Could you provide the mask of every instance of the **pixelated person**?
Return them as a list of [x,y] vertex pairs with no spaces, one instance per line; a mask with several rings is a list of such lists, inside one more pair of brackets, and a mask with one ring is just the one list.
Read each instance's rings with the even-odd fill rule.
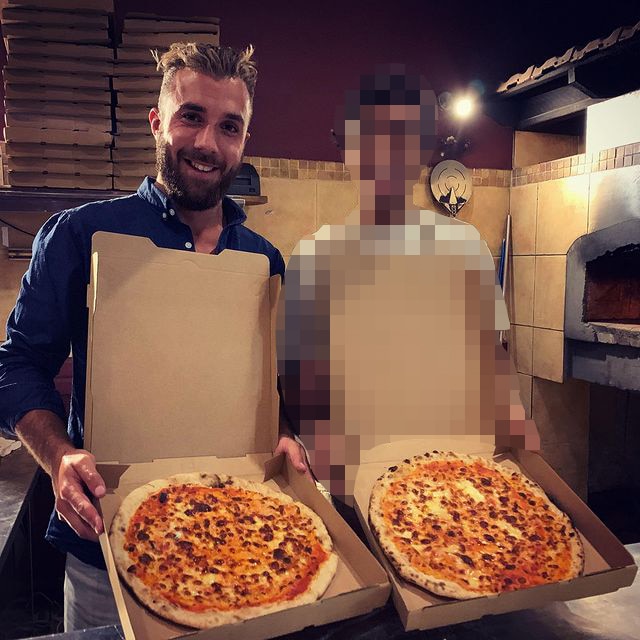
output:
[[509,328],[505,305],[496,280],[492,255],[474,227],[447,215],[414,207],[413,192],[425,186],[418,183],[420,165],[428,162],[436,145],[436,96],[420,75],[408,73],[403,65],[389,65],[361,78],[359,90],[347,92],[342,118],[336,124],[336,138],[346,164],[359,187],[359,207],[340,225],[327,225],[300,241],[288,264],[279,317],[278,353],[280,381],[287,415],[308,451],[311,466],[319,482],[335,497],[351,506],[356,471],[364,453],[393,440],[441,436],[450,438],[473,435],[493,438],[496,444],[537,450],[540,441],[534,424],[525,418],[514,367],[498,339],[498,331]]

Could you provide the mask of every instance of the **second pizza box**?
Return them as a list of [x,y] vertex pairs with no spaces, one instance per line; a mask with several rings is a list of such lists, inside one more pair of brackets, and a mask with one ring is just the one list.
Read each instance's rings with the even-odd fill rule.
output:
[[[538,454],[509,446],[525,446],[506,437],[506,420],[498,420],[499,411],[508,416],[518,405],[515,372],[510,380],[502,348],[496,340],[498,330],[508,329],[504,302],[496,289],[494,263],[486,246],[473,226],[425,210],[416,225],[407,224],[400,239],[384,237],[385,229],[366,227],[331,227],[316,233],[323,245],[316,251],[305,245],[304,251],[314,254],[316,270],[323,271],[323,286],[314,294],[312,285],[303,290],[304,310],[313,307],[308,301],[330,288],[330,300],[322,299],[314,308],[331,310],[330,327],[331,377],[343,385],[331,410],[331,424],[336,441],[349,442],[351,449],[346,451],[345,495],[352,500],[369,541],[391,578],[394,603],[406,630],[432,628],[554,602],[605,593],[632,584],[637,569],[628,551]],[[574,522],[585,548],[584,574],[573,580],[466,600],[439,597],[401,578],[380,547],[369,525],[369,502],[374,483],[390,467],[434,449],[441,452],[474,453],[520,470],[545,491]],[[296,277],[296,255],[288,264],[289,282],[313,282],[313,278]],[[322,319],[304,317],[309,326],[326,327]],[[375,240],[375,257],[370,255]]]
[[279,276],[269,278],[269,262],[263,255],[227,250],[217,256],[157,248],[147,239],[100,232],[93,236],[91,283],[88,293],[89,329],[85,431],[85,446],[94,453],[107,486],[107,495],[100,501],[107,531],[122,498],[139,485],[180,472],[199,471],[226,473],[266,483],[274,489],[292,495],[315,510],[328,528],[339,558],[338,572],[324,595],[317,602],[200,632],[166,622],[147,611],[119,581],[107,536],[100,539],[126,638],[172,638],[187,635],[205,638],[265,638],[358,615],[383,605],[391,590],[385,573],[368,550],[313,485],[272,455],[277,439],[278,411],[275,371],[275,313],[280,284]]

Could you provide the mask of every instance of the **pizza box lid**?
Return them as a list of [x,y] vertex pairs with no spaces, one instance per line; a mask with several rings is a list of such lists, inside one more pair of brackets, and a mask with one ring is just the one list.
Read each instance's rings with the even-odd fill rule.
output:
[[159,248],[146,238],[99,232],[93,235],[91,281],[88,292],[89,330],[85,424],[85,445],[100,462],[136,463],[165,458],[213,455],[223,458],[273,451],[277,442],[279,405],[276,384],[274,316],[280,287],[280,276],[269,278],[269,261],[261,254],[225,250],[219,256]]
[[[619,541],[555,472],[538,453],[522,450],[503,450],[481,446],[468,439],[438,437],[385,444],[370,453],[358,470],[354,497],[356,511],[370,546],[386,570],[391,580],[393,601],[406,630],[426,629],[473,620],[489,614],[497,614],[540,606],[553,602],[571,600],[610,592],[633,583],[637,570],[632,556]],[[569,515],[581,538],[585,553],[584,574],[573,580],[505,593],[495,596],[458,600],[435,596],[403,579],[386,557],[368,523],[368,506],[373,485],[377,479],[390,465],[421,452],[436,450],[480,455],[522,472],[539,485],[559,508]]]

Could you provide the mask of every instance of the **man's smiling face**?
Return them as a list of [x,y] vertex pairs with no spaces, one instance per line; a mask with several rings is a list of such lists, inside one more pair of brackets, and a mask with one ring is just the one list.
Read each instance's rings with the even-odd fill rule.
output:
[[159,109],[153,109],[149,117],[152,131],[156,140],[156,158],[159,183],[178,206],[194,211],[210,209],[218,204],[240,168],[245,143],[249,136],[247,129],[251,114],[251,104],[246,86],[240,78],[227,78],[219,79],[188,69],[181,69],[175,73],[172,89],[161,95]]

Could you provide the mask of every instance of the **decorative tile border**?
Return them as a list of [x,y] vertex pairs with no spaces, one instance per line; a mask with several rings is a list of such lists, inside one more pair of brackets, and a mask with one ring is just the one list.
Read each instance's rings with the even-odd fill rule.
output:
[[245,156],[244,161],[253,165],[261,177],[276,177],[294,179],[311,179],[345,181],[350,181],[350,173],[341,162],[316,161],[276,158]]
[[519,186],[578,175],[600,172],[635,165],[640,165],[640,142],[605,150],[592,154],[580,154],[560,159],[520,168],[512,170],[511,186]]
[[[511,170],[489,169],[481,169],[474,168],[470,169],[472,177],[472,186],[511,187],[512,174]],[[429,180],[433,167],[422,167],[420,176],[419,183],[426,184]]]

